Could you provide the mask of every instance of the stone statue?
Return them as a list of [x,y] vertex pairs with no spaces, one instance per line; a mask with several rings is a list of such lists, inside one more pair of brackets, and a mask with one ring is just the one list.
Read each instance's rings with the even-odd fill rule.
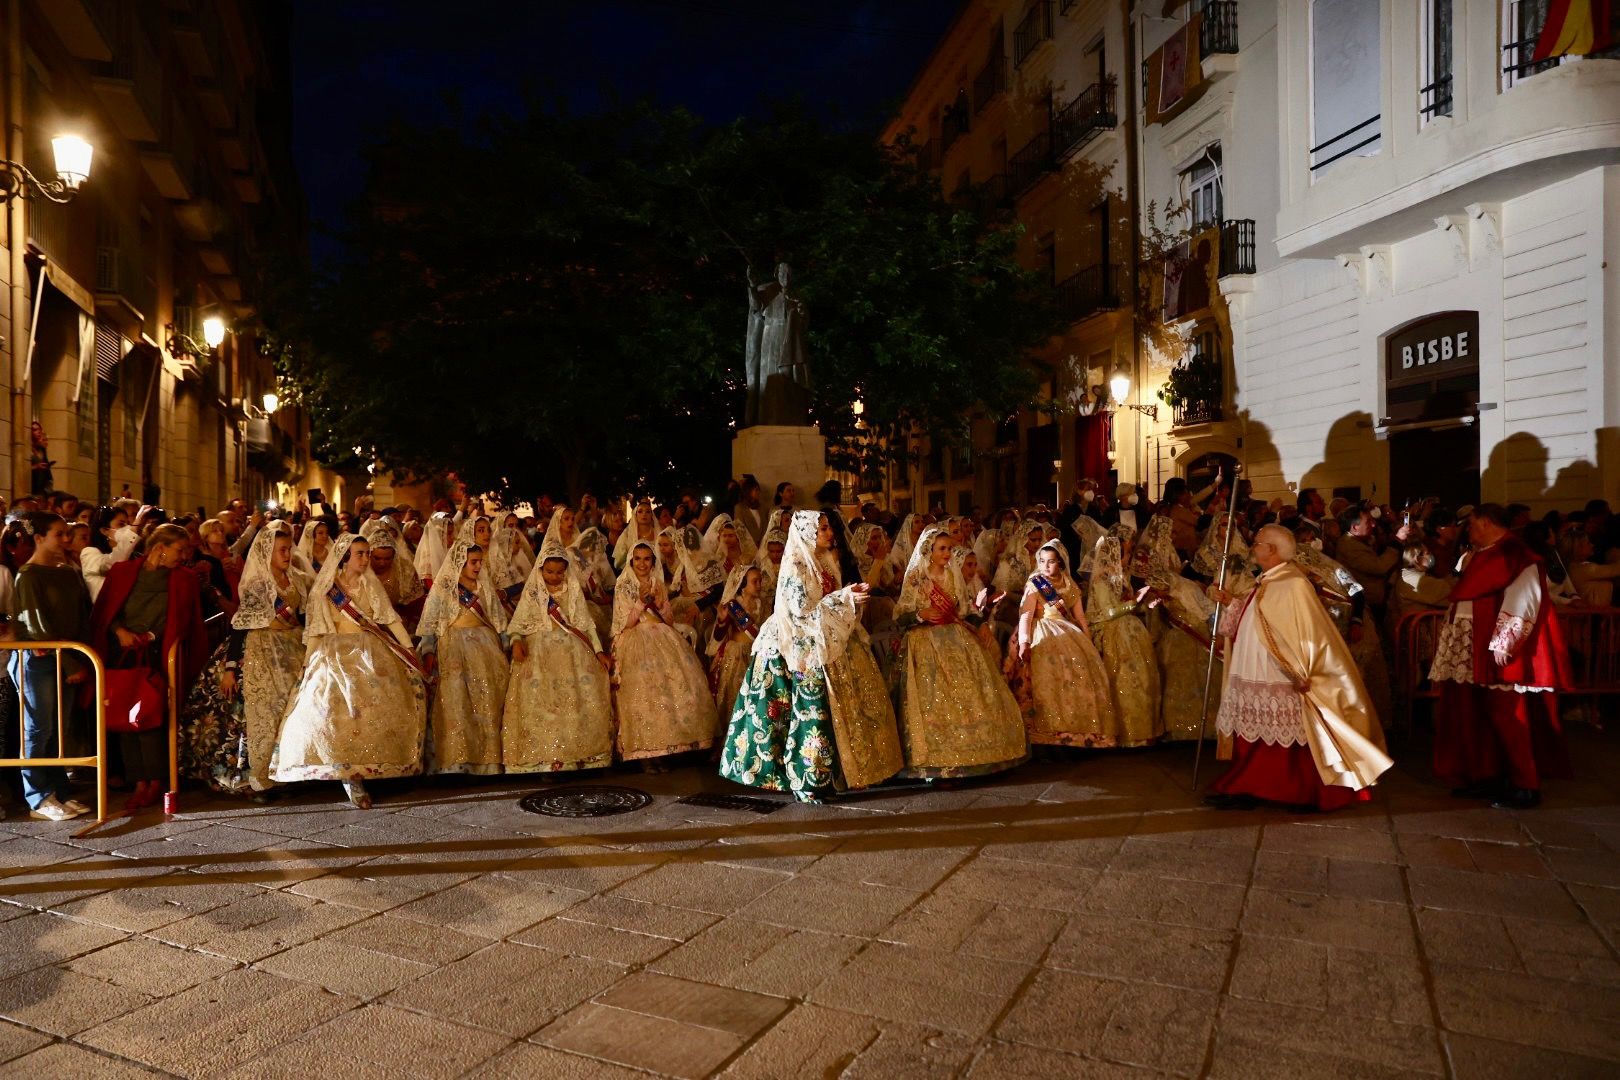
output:
[[755,280],[752,266],[748,267],[749,311],[745,356],[748,394],[743,427],[760,425],[807,426],[811,394],[806,342],[807,310],[800,300],[789,293],[790,269],[786,263],[779,263],[774,278],[762,284]]

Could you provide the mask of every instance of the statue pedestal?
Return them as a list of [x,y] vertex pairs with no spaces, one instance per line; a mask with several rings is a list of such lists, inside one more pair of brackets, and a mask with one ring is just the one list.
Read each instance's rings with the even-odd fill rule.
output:
[[812,505],[812,495],[827,479],[825,440],[815,426],[788,426],[756,425],[741,430],[733,439],[732,476],[739,479],[745,474],[752,474],[761,484],[761,504],[768,509],[777,484],[785,481],[794,484],[798,491],[797,504],[802,507]]

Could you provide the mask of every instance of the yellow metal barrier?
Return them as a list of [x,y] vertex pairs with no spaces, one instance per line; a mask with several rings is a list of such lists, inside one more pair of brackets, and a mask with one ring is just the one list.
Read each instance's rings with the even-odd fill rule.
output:
[[182,645],[178,638],[168,649],[166,659],[168,721],[169,735],[169,785],[163,801],[163,812],[171,815],[178,812],[179,787],[179,740],[181,693],[179,678]]
[[[17,682],[19,716],[18,720],[19,752],[25,756],[14,758],[0,758],[0,767],[55,766],[77,768],[95,768],[97,776],[96,820],[73,835],[81,836],[106,820],[107,790],[105,706],[106,702],[105,671],[101,658],[88,645],[66,641],[0,641],[0,657],[9,652],[56,653],[57,729],[58,757],[26,757],[26,722],[25,679]],[[94,702],[93,719],[95,738],[95,756],[65,756],[60,753],[68,746],[64,724],[63,684],[60,657],[66,651],[78,652],[88,659],[94,676]]]

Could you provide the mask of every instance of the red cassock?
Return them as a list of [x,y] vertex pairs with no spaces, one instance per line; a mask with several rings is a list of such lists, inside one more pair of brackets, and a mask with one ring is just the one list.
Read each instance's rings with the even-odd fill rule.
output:
[[[1512,534],[1471,556],[1449,598],[1451,603],[1472,602],[1470,651],[1472,683],[1451,680],[1437,681],[1440,695],[1436,716],[1433,762],[1437,777],[1456,787],[1505,777],[1515,789],[1539,790],[1541,777],[1569,775],[1568,763],[1559,725],[1556,692],[1572,688],[1567,651],[1539,557]],[[1506,590],[1528,569],[1534,569],[1539,596],[1533,619],[1525,620],[1513,613],[1501,621]],[[1499,666],[1492,652],[1492,642],[1508,644],[1509,662]],[[1516,690],[1512,687],[1538,687],[1540,691]]]

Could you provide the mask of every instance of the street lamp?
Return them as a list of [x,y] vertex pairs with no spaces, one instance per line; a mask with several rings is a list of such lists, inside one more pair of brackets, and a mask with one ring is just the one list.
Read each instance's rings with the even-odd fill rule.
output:
[[8,201],[19,196],[25,199],[43,197],[52,202],[67,203],[89,176],[93,154],[93,146],[77,134],[64,134],[53,138],[52,145],[56,174],[55,179],[41,180],[19,162],[8,160],[0,161],[0,201]]
[[272,414],[276,412],[279,406],[279,399],[277,393],[273,392],[266,392],[263,396],[263,405],[264,411],[268,414]]
[[1145,405],[1126,401],[1131,389],[1131,380],[1129,375],[1122,370],[1115,372],[1110,381],[1110,391],[1116,406],[1141,412],[1157,422],[1157,406],[1152,404]]
[[225,338],[226,329],[223,320],[217,316],[208,316],[203,323],[203,329],[204,341],[209,349],[218,348]]

